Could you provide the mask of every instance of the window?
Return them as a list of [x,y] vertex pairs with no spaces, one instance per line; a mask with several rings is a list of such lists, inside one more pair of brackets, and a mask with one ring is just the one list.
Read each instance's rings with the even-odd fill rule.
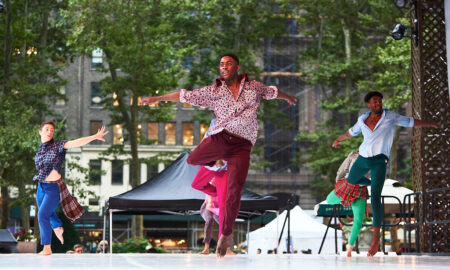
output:
[[65,86],[61,86],[63,87],[60,87],[59,94],[63,95],[62,96],[62,97],[56,99],[56,101],[55,105],[58,106],[64,106],[66,103],[65,96],[66,98],[66,91]]
[[89,163],[89,180],[91,184],[96,185],[100,185],[101,183],[101,161],[99,160],[90,160]]
[[113,93],[113,106],[118,106],[119,105],[118,98],[116,93]]
[[[141,97],[138,97],[137,100],[138,107],[139,106],[141,105]],[[130,99],[130,106],[133,105],[133,96],[131,96]]]
[[112,175],[111,184],[116,185],[123,185],[123,166],[124,162],[121,160],[113,160],[111,166],[112,166],[112,170],[111,177]]
[[183,123],[183,145],[193,145],[194,138],[193,131],[193,124],[191,123]]
[[158,174],[158,164],[152,164],[148,163],[147,166],[147,180],[152,178]]
[[158,123],[148,123],[148,139],[151,140],[155,140],[154,144],[158,144]]
[[103,53],[101,49],[99,48],[96,49],[92,51],[91,60],[91,68],[94,69],[99,68],[103,68]]
[[165,126],[165,144],[168,145],[175,145],[176,143],[176,124],[174,123],[166,123]]
[[124,139],[123,138],[123,130],[122,125],[118,124],[115,124],[113,127],[113,144],[119,145],[123,144]]
[[89,205],[92,206],[98,206],[99,204],[99,200],[95,199],[89,199]]
[[100,107],[102,106],[101,102],[102,102],[100,85],[99,84],[98,82],[91,82],[91,106],[94,107]]
[[209,128],[209,126],[205,124],[200,124],[200,140],[203,140],[204,137]]

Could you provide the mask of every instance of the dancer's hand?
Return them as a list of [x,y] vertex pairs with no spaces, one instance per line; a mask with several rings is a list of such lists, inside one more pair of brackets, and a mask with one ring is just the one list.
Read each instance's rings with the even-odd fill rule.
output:
[[337,139],[333,142],[332,147],[336,148],[340,148],[340,141],[338,141]]
[[296,97],[289,95],[288,94],[286,99],[285,97],[286,102],[287,102],[291,105],[295,105],[296,102],[297,104],[297,100],[298,101]]
[[148,105],[159,102],[158,97],[150,96],[147,97],[145,97],[141,99],[141,105]]
[[440,125],[435,123],[431,123],[431,125],[430,126],[436,129],[440,128]]
[[108,135],[108,131],[105,131],[105,126],[102,126],[95,135],[95,139],[97,140],[104,141],[106,140],[103,138],[107,133]]

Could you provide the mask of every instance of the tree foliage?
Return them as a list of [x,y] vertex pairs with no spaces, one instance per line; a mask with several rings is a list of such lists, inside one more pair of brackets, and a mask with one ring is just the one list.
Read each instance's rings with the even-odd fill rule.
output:
[[[33,200],[31,195],[34,190],[31,180],[35,172],[33,158],[38,145],[36,126],[47,116],[52,114],[47,103],[53,102],[58,98],[63,98],[59,90],[66,82],[58,75],[62,68],[58,63],[64,63],[67,54],[70,50],[65,41],[66,33],[64,24],[59,16],[50,16],[56,14],[59,9],[64,8],[67,2],[54,0],[46,1],[20,1],[4,0],[5,11],[2,15],[4,20],[0,21],[0,45],[4,54],[0,61],[2,68],[0,72],[1,87],[0,98],[0,132],[2,136],[0,140],[0,182],[2,190],[2,222],[1,227],[5,228],[8,220],[9,207],[16,204],[22,207],[22,218],[24,226],[28,229],[28,207]],[[9,200],[9,193],[12,188],[17,188],[17,198]]]
[[395,110],[410,99],[409,57],[410,53],[407,45],[409,41],[395,42],[389,37],[391,26],[406,16],[394,8],[396,7],[388,1],[367,0],[355,1],[346,0],[334,1],[323,1],[319,0],[314,2],[302,1],[286,1],[286,6],[294,7],[293,12],[297,17],[303,34],[312,39],[307,49],[301,53],[301,66],[309,85],[320,89],[320,106],[323,117],[322,122],[318,124],[316,130],[299,134],[297,138],[304,147],[303,155],[299,158],[299,162],[305,162],[314,172],[314,181],[313,186],[316,194],[323,196],[332,188],[337,170],[340,164],[350,151],[356,151],[362,139],[361,137],[344,142],[341,149],[332,149],[331,145],[334,140],[356,122],[356,118],[359,112],[364,109],[362,97],[366,92],[375,90],[386,93],[385,105]]

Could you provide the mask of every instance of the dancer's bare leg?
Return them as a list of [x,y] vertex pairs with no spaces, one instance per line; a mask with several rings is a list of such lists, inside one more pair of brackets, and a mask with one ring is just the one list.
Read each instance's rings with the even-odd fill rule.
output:
[[378,227],[374,227],[374,234],[371,246],[367,254],[367,256],[373,256],[378,252],[379,244],[380,232],[380,228]]
[[226,236],[223,234],[222,233],[218,242],[216,252],[216,256],[219,258],[221,258],[225,256],[227,251],[227,246],[228,238],[232,236]]
[[47,256],[52,254],[51,246],[49,245],[44,245],[43,248],[43,250],[36,255],[40,256]]
[[63,239],[64,228],[62,227],[58,227],[54,229],[53,230],[58,239],[61,243],[62,244],[64,244],[64,237]]
[[205,246],[203,251],[199,252],[199,254],[208,255],[209,253],[210,245],[205,243]]
[[351,254],[353,247],[352,245],[348,244],[346,245],[347,253],[347,257],[351,257],[352,255]]

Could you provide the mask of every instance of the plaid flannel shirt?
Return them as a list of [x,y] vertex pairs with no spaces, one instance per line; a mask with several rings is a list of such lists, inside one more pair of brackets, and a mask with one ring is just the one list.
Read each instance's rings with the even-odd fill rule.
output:
[[368,191],[367,186],[353,185],[348,183],[346,179],[341,179],[336,183],[335,190],[334,190],[336,194],[340,199],[341,197],[341,204],[344,206],[351,206],[354,201],[358,198],[362,199],[367,200],[368,196]]
[[76,198],[71,195],[65,183],[61,177],[60,179],[51,183],[57,183],[59,188],[60,196],[60,203],[64,213],[67,218],[72,222],[73,222],[80,217],[85,211],[82,207],[78,202]]
[[37,180],[40,181],[44,181],[51,172],[54,169],[60,173],[63,163],[64,165],[66,151],[64,148],[66,141],[56,141],[52,140],[41,144],[38,149],[35,156],[35,163],[37,171],[37,174],[33,177],[33,181]]

